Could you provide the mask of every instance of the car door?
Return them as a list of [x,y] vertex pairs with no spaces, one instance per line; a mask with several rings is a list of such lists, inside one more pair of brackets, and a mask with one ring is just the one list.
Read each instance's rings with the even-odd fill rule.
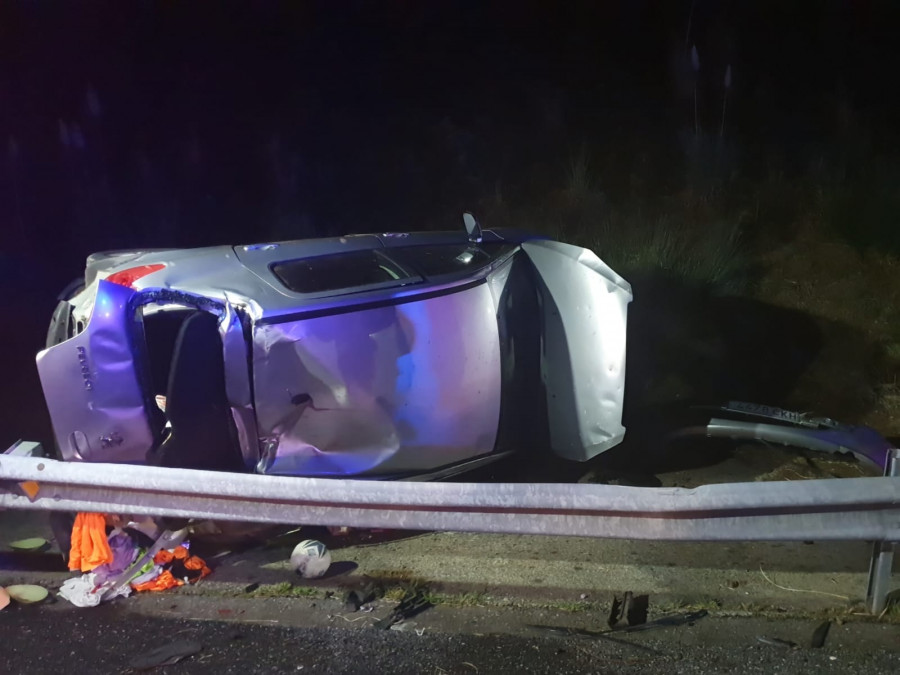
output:
[[[252,366],[258,428],[264,449],[259,469],[266,473],[317,476],[355,476],[412,474],[450,466],[494,451],[501,398],[500,351],[494,299],[484,278],[478,272],[439,284],[421,278],[407,266],[375,250],[362,254],[358,251],[275,263],[269,268],[285,289],[298,296],[298,312],[263,318],[254,323]],[[327,294],[343,297],[341,304],[329,304]],[[302,302],[311,293],[320,299],[317,305]],[[337,271],[343,264],[354,268],[342,277]]]

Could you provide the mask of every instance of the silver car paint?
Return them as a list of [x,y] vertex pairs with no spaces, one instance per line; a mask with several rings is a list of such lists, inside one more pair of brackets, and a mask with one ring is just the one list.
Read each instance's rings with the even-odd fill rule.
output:
[[551,444],[555,453],[568,459],[584,461],[618,444],[626,432],[621,423],[624,394],[627,308],[633,297],[630,285],[589,250],[554,241],[524,242],[522,247],[536,268],[540,279],[538,284],[542,303],[543,340],[542,375],[546,390]]
[[53,424],[57,444],[65,460],[143,462],[153,440],[145,409],[145,401],[134,366],[133,351],[127,327],[133,316],[130,304],[136,294],[133,290],[105,281],[99,281],[90,319],[84,331],[63,343],[40,352],[37,356],[38,371]]
[[[267,267],[272,261],[352,250],[419,243],[419,234],[401,239],[384,235],[251,246],[121,253],[96,260],[91,267],[92,285],[73,300],[74,313],[89,324],[84,334],[41,353],[39,370],[60,445],[69,459],[141,462],[151,442],[122,316],[114,340],[101,320],[94,321],[94,298],[124,297],[135,292],[102,280],[119,269],[161,262],[167,267],[134,283],[141,296],[200,306],[217,304],[225,353],[227,390],[246,464],[272,472],[328,475],[423,470],[492,453],[497,434],[501,384],[497,316],[509,266],[501,261],[464,279],[438,285],[415,278],[388,289],[357,289],[351,294],[315,297],[293,293],[278,284]],[[627,303],[631,300],[630,286],[589,251],[551,241],[531,240],[521,246],[536,268],[543,311],[544,352],[542,368],[547,394],[553,451],[571,459],[586,459],[618,443],[624,432],[621,421]],[[68,345],[89,342],[94,332],[103,332],[117,351],[95,367],[109,385],[104,408],[70,394],[80,382],[82,363],[69,364]],[[252,333],[253,392],[249,391],[246,346],[239,314],[245,317]],[[65,449],[78,429],[94,439],[85,454]],[[129,440],[109,436],[112,419],[120,422]],[[388,307],[360,309],[360,304],[387,301]],[[406,386],[401,379],[413,371],[418,376]],[[446,233],[439,235],[441,243],[457,240]],[[422,301],[423,291],[436,296]]]
[[256,327],[254,331],[254,384],[257,395],[257,418],[261,435],[278,439],[277,449],[265,469],[266,473],[316,475],[350,475],[418,471],[459,462],[492,452],[496,440],[500,401],[499,343],[494,302],[487,284],[481,283],[467,290],[393,305]]

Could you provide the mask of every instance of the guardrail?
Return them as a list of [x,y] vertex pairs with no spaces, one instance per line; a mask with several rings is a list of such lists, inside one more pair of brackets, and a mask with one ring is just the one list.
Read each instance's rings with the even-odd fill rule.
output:
[[287,477],[125,465],[68,463],[31,456],[0,455],[0,508],[69,511],[93,511],[237,521],[403,529],[557,535],[675,541],[738,541],[869,540],[877,542],[870,574],[868,608],[877,613],[886,605],[894,542],[900,541],[900,450],[891,450],[886,477],[704,485],[696,488],[642,488],[593,484],[445,483],[391,482]]

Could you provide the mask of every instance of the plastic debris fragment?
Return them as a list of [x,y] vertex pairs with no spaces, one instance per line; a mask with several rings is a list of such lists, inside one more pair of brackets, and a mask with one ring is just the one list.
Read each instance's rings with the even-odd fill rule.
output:
[[36,537],[32,538],[28,538],[10,542],[9,546],[12,549],[20,551],[37,551],[48,545],[48,541],[43,538]]
[[40,602],[47,598],[48,592],[46,588],[36,585],[23,584],[19,585],[14,585],[6,587],[6,591],[10,598],[21,604],[32,604]]

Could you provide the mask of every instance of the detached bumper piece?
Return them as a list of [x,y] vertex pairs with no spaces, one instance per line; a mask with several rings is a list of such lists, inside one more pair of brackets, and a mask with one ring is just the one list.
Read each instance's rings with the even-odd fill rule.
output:
[[852,454],[861,462],[882,472],[887,470],[893,445],[875,430],[869,427],[848,425],[826,418],[764,405],[734,401],[721,406],[709,406],[700,409],[710,411],[711,417],[706,426],[692,427],[678,430],[673,434],[673,438],[700,436],[761,441],[810,450],[835,454]]

